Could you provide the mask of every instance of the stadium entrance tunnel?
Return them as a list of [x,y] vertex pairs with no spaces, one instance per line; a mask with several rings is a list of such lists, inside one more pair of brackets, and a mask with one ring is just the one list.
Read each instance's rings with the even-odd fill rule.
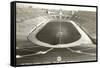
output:
[[63,20],[65,21],[61,20],[52,20],[50,21],[41,23],[32,29],[28,36],[28,39],[35,44],[46,47],[60,48],[71,47],[76,46],[82,44],[91,44],[92,42],[90,39],[80,27],[74,22],[70,20]]

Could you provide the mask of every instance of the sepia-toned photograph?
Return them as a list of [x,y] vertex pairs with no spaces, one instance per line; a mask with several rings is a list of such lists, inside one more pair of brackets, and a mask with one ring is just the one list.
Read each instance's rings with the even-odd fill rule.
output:
[[97,33],[96,29],[97,27],[96,16],[97,10],[96,12],[96,7],[81,6],[69,5],[63,5],[51,4],[25,3],[16,3],[16,65],[30,65],[45,64],[68,63],[79,62],[83,62],[96,61],[97,59]]

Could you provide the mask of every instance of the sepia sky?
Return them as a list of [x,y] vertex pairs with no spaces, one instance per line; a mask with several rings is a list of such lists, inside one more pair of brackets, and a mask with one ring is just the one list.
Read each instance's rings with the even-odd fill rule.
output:
[[80,6],[82,7],[78,6],[69,6],[57,5],[53,5],[41,4],[37,4],[25,3],[17,3],[17,6],[24,7],[32,6],[34,8],[38,8],[51,9],[56,9],[69,10],[74,10],[79,11],[77,10],[84,11],[94,11],[95,13],[96,9],[95,7],[84,7]]

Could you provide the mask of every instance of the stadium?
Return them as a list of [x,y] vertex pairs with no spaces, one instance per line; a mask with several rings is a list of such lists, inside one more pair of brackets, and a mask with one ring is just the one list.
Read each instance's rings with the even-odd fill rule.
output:
[[39,7],[41,6],[36,7],[29,5],[17,4],[16,11],[16,61],[17,65],[21,65],[40,64],[44,64],[57,63],[72,62],[91,61],[95,61],[96,59],[96,11],[94,11],[90,10],[90,11],[78,9],[79,10],[69,9],[61,8],[61,7],[57,9],[53,8]]

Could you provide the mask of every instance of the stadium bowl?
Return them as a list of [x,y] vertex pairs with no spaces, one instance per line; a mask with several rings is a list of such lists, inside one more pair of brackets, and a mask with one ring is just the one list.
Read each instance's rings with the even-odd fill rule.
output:
[[28,38],[32,43],[42,46],[46,47],[59,48],[63,48],[77,46],[83,44],[91,44],[92,42],[85,32],[74,22],[70,20],[49,20],[51,21],[41,23],[32,29],[28,36]]

